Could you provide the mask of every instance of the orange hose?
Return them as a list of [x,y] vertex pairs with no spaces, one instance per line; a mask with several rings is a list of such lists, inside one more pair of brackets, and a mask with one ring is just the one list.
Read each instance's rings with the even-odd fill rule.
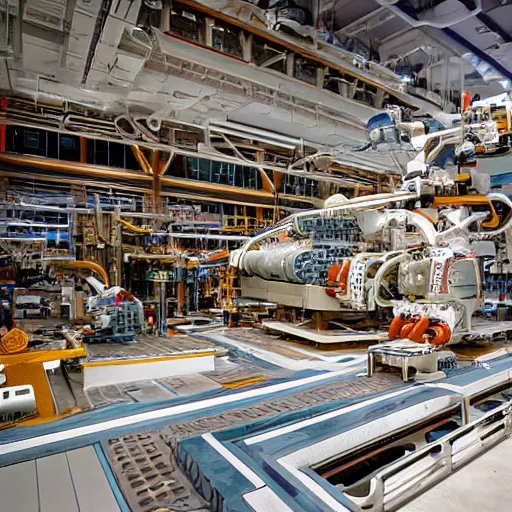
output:
[[469,92],[465,92],[463,96],[463,112],[466,112],[470,107],[471,95]]
[[441,322],[437,325],[433,326],[433,330],[436,332],[436,336],[430,341],[431,344],[436,346],[445,344],[450,340],[451,336],[451,330],[449,326],[445,322]]
[[331,286],[336,286],[338,276],[340,272],[341,268],[341,267],[338,263],[334,263],[330,268],[328,272],[327,281],[328,285]]
[[433,333],[433,336],[430,335],[429,343],[433,345],[441,345],[445,336],[444,330],[442,326],[440,325],[436,325],[432,327],[428,330],[427,334]]
[[346,295],[348,290],[348,275],[350,267],[350,261],[348,260],[344,260],[340,274],[340,282],[341,294]]
[[209,262],[217,261],[220,260],[225,259],[229,257],[229,250],[225,249],[225,250],[212,254],[211,254],[207,260]]
[[415,324],[409,333],[408,338],[412,341],[419,343],[423,341],[422,337],[425,332],[429,326],[429,317],[421,317]]
[[435,220],[429,215],[425,212],[419,209],[416,209],[412,210],[412,213],[415,213],[423,217],[428,220],[433,224],[435,224]]
[[408,321],[410,322],[405,323],[400,330],[400,338],[402,339],[406,339],[408,338],[411,331],[415,325],[415,324],[416,323]]
[[125,220],[115,216],[114,221],[118,222],[124,226],[125,228],[134,233],[141,234],[150,234],[152,231],[149,229],[141,228],[132,224],[129,222]]
[[388,337],[392,340],[398,338],[400,334],[401,329],[407,321],[405,317],[401,315],[399,315],[394,318],[390,324],[388,331]]

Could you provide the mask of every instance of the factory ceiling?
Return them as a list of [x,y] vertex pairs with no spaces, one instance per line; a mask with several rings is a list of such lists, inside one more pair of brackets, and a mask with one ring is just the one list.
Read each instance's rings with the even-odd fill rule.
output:
[[508,80],[512,79],[511,57],[512,27],[512,2],[507,0],[345,0],[321,0],[318,14],[341,40],[355,38],[369,49],[378,44],[381,62],[389,62],[406,55],[409,66],[418,68],[436,59],[467,54],[476,62],[475,57],[492,68]]
[[[40,102],[72,103],[91,109],[119,114],[141,112],[159,119],[169,118],[193,124],[208,124],[211,119],[237,122],[298,137],[333,147],[346,146],[365,140],[364,124],[377,110],[359,105],[354,107],[289,80],[268,79],[268,71],[248,58],[239,65],[230,56],[205,54],[202,47],[180,47],[181,39],[167,37],[169,13],[174,13],[177,4],[166,0],[0,0],[0,89],[4,94],[29,97]],[[248,27],[261,34],[278,34],[280,41],[306,51],[321,59],[327,50],[351,73],[365,61],[374,61],[369,80],[397,90],[401,81],[417,80],[425,89],[440,96],[444,106],[450,103],[454,91],[469,90],[485,98],[512,88],[512,0],[290,0],[245,2],[241,0],[185,0],[185,7],[210,16],[214,13],[240,27]],[[418,99],[412,106],[424,110],[431,106]],[[295,63],[302,61],[295,52]]]

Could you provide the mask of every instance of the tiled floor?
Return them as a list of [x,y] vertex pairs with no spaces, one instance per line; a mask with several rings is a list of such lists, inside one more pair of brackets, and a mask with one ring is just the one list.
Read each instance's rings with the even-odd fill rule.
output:
[[110,486],[93,447],[87,447],[0,468],[0,512],[76,512],[83,511],[106,512],[115,512],[120,510]]

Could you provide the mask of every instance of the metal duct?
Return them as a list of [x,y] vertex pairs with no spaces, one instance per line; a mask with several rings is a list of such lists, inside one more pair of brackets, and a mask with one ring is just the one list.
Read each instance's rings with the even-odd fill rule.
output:
[[306,248],[299,248],[292,246],[281,250],[263,251],[251,251],[246,254],[243,261],[243,268],[250,276],[257,276],[267,280],[273,280],[304,284],[306,280],[297,274],[310,262],[314,259],[313,250]]
[[473,17],[482,12],[482,0],[475,0],[475,8],[467,11],[461,14],[458,10],[435,17],[431,19],[416,19],[410,16],[399,7],[395,5],[399,2],[396,0],[377,0],[378,4],[390,10],[393,14],[407,22],[410,25],[414,27],[428,26],[433,27],[438,29],[442,29],[453,26]]

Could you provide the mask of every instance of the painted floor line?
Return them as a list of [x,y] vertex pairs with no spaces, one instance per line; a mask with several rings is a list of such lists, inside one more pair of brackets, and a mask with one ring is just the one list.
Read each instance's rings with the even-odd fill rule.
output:
[[[202,438],[218,453],[223,457],[255,487],[255,491],[265,489],[266,498],[271,500],[274,512],[292,512],[292,510],[268,487],[262,479],[210,433],[202,434]],[[251,501],[250,492],[243,496],[245,501]],[[257,502],[257,498],[252,500]]]
[[[231,338],[221,333],[208,333],[207,339],[226,344],[261,360],[288,370],[299,371],[307,370],[326,371],[336,371],[343,367],[367,366],[367,358],[359,359],[355,359],[345,363],[339,363],[322,360],[315,360],[311,359],[307,360],[295,360],[279,354],[257,347],[249,346],[242,342]],[[309,357],[312,354],[308,353]]]
[[198,411],[212,407],[223,405],[252,398],[269,395],[320,382],[338,377],[353,372],[353,367],[335,372],[328,372],[298,380],[276,384],[263,388],[249,390],[221,397],[210,398],[199,402],[195,402],[137,414],[71,429],[4,444],[0,444],[0,456],[23,450],[34,448],[83,436],[100,433],[111,429],[120,428],[148,421],[170,418],[182,414]]
[[263,433],[253,437],[249,438],[244,441],[246,445],[251,445],[260,443],[301,429],[310,426],[317,424],[322,422],[351,412],[382,401],[383,399],[387,399],[399,396],[409,392],[411,388],[407,387],[405,388],[384,396],[380,396],[332,411],[328,413],[304,420],[278,429]]
[[253,471],[240,460],[210,433],[202,434],[202,438],[216,451],[224,458],[252,484],[256,489],[265,486],[265,482]]

